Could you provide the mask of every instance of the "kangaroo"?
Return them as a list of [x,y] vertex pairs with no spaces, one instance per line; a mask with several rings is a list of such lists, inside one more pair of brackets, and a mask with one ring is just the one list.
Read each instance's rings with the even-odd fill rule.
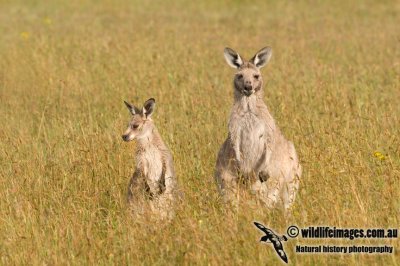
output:
[[224,56],[229,66],[237,69],[234,79],[234,100],[228,124],[229,135],[219,150],[216,164],[215,177],[220,193],[225,201],[235,201],[239,177],[252,182],[251,189],[268,208],[276,207],[278,203],[284,206],[285,213],[294,202],[302,171],[293,143],[285,139],[264,102],[263,82],[260,69],[267,64],[271,57],[273,51],[269,46],[258,51],[249,61],[244,61],[236,51],[225,47]]
[[128,189],[128,202],[132,205],[139,204],[140,199],[140,195],[144,195],[151,199],[151,205],[152,211],[157,212],[163,217],[167,217],[171,218],[174,214],[172,208],[174,204],[177,185],[176,181],[172,155],[170,151],[162,139],[151,117],[155,108],[155,99],[151,98],[144,103],[141,110],[125,101],[124,102],[132,116],[127,129],[121,138],[127,142],[137,139],[136,154],[136,169],[130,181]]

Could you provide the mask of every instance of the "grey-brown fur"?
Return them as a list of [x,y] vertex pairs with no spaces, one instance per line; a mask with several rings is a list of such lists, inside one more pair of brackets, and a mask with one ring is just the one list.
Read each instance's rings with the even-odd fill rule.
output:
[[263,100],[264,94],[262,87],[263,81],[259,69],[267,64],[272,54],[271,48],[267,47],[262,49],[249,61],[245,62],[238,53],[229,48],[224,51],[226,61],[232,67],[237,69],[234,79],[234,103],[232,107],[228,126],[229,134],[219,151],[216,166],[215,177],[221,193],[226,201],[235,201],[239,176],[249,180],[252,184],[252,191],[269,207],[275,207],[278,203],[283,204],[284,209],[288,210],[293,203],[299,186],[299,180],[302,170],[293,143],[285,139],[275,122]]
[[177,186],[173,162],[172,154],[162,139],[151,117],[155,106],[155,100],[152,98],[145,102],[143,108],[139,109],[126,102],[125,103],[132,115],[128,128],[122,136],[124,141],[129,141],[136,139],[137,143],[136,148],[136,167],[128,188],[128,200],[134,209],[140,208],[142,198],[149,198],[152,211],[158,213],[163,217],[171,218],[174,213],[173,209],[175,202],[176,192]]

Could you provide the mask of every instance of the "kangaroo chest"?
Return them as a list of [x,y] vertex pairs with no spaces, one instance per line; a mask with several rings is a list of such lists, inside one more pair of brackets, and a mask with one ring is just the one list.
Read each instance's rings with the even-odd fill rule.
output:
[[266,142],[268,138],[268,133],[266,130],[266,125],[265,121],[254,113],[247,111],[234,116],[230,122],[230,133],[232,142],[241,171],[246,174],[256,171],[265,163],[266,155]]
[[137,168],[140,169],[143,174],[147,180],[152,181],[157,181],[161,178],[163,166],[162,161],[162,157],[161,152],[157,148],[153,146],[149,146],[139,152],[138,151],[137,162]]

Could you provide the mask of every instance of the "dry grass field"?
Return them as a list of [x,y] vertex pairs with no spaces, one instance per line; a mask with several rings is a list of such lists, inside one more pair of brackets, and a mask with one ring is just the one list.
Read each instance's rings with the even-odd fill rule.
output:
[[[256,219],[283,235],[289,225],[307,226],[318,225],[354,228],[400,228],[400,1],[394,1],[139,1],[38,1],[0,1],[0,265],[138,265],[272,265],[282,263],[271,246],[258,243],[261,234],[252,223]],[[233,99],[232,79],[234,71],[224,62],[223,53],[224,46],[232,47],[247,59],[266,44],[273,48],[273,58],[262,71],[265,82],[265,100],[285,136],[294,142],[303,167],[301,185],[291,218],[286,220],[280,210],[266,210],[243,188],[239,208],[233,211],[221,202],[213,177],[216,155],[227,134],[227,122]],[[122,101],[127,100],[139,105],[152,96],[157,102],[154,118],[161,134],[173,153],[178,180],[185,193],[185,199],[179,207],[177,217],[168,225],[143,217],[133,220],[127,211],[126,198],[127,185],[134,168],[134,143],[125,143],[120,139],[130,116]],[[400,265],[400,240],[308,240],[297,238],[284,243],[291,265]],[[393,245],[396,254],[317,255],[295,254],[295,245],[312,243],[345,245],[362,244]],[[373,156],[376,150],[385,156]]]

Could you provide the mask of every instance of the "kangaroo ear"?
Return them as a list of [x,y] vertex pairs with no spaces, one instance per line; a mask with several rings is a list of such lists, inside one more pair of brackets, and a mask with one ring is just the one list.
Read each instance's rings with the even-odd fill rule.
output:
[[140,110],[134,106],[129,103],[125,101],[124,102],[125,104],[128,109],[132,115],[134,115],[138,113],[139,113]]
[[272,55],[272,51],[271,47],[264,47],[264,48],[257,52],[254,56],[250,61],[253,64],[258,68],[260,68],[266,65],[270,59]]
[[239,68],[243,63],[243,61],[239,54],[235,51],[230,48],[226,47],[224,50],[224,55],[225,59],[228,64],[229,65],[234,68]]
[[146,118],[151,116],[155,108],[155,99],[153,98],[148,99],[144,104],[143,107],[142,114],[146,116]]

